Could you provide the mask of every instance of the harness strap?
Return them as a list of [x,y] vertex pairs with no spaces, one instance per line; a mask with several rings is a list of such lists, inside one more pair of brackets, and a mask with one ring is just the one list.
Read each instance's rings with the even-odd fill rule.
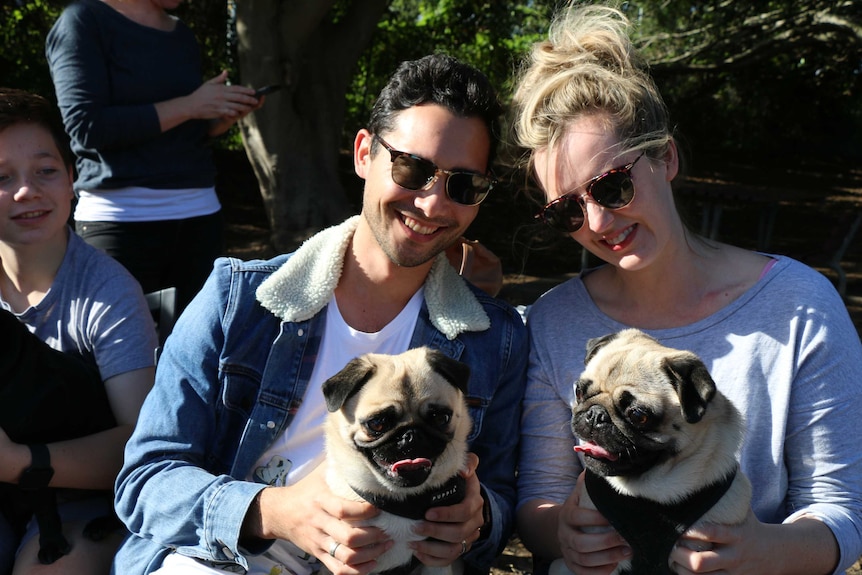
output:
[[675,504],[662,504],[648,499],[620,494],[603,478],[588,469],[585,474],[585,484],[589,495],[596,507],[633,548],[633,554],[631,572],[640,575],[672,575],[668,563],[668,558],[676,542],[683,533],[720,500],[730,487],[737,473],[738,466],[717,482],[691,494]]
[[383,511],[411,519],[423,519],[427,510],[433,507],[453,505],[459,503],[464,499],[466,492],[466,480],[460,475],[456,475],[443,485],[431,490],[410,496],[405,499],[397,499],[367,492],[351,487],[361,498]]

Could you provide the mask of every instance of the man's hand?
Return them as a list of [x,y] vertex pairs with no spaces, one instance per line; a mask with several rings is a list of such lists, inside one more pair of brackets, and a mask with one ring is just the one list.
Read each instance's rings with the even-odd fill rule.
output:
[[478,463],[478,458],[475,454],[469,453],[466,468],[461,473],[466,480],[466,494],[464,500],[455,505],[431,508],[426,512],[425,520],[415,528],[415,533],[430,539],[411,543],[414,554],[423,564],[430,566],[448,566],[472,546],[479,537],[479,530],[484,523],[483,512],[484,501],[481,492],[479,480],[475,473]]
[[[384,532],[375,527],[360,526],[362,522],[379,514],[378,510],[369,503],[346,500],[331,494],[325,479],[325,465],[320,465],[317,469],[295,484],[287,487],[270,487],[262,490],[256,502],[249,510],[243,528],[244,536],[253,536],[265,539],[281,539],[288,540],[318,558],[334,575],[365,575],[374,569],[378,557],[392,546],[392,542]],[[334,555],[330,555],[330,549],[335,549]]]

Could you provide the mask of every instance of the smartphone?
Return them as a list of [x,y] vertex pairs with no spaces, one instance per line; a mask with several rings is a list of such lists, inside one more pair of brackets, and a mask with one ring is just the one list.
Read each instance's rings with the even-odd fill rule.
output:
[[271,84],[273,85],[268,85],[260,88],[255,91],[254,96],[257,98],[270,93],[275,92],[281,89],[281,84]]

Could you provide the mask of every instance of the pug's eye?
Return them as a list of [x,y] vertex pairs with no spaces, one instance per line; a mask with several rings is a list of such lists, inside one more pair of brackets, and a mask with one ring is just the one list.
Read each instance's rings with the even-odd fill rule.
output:
[[587,396],[587,388],[591,385],[592,381],[589,379],[579,379],[573,384],[576,402],[576,403],[580,404],[584,401]]
[[445,408],[438,408],[432,407],[428,412],[425,419],[432,425],[442,428],[448,426],[452,419],[452,411]]
[[369,418],[363,422],[363,425],[369,434],[371,436],[376,437],[381,435],[391,428],[391,418],[386,414],[382,414],[377,416]]
[[627,418],[635,427],[642,427],[647,425],[651,420],[651,414],[646,410],[639,407],[629,407],[625,413]]

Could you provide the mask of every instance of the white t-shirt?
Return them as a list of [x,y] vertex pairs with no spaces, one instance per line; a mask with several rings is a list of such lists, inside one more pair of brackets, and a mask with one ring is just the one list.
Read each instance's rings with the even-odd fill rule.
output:
[[[366,353],[398,354],[408,350],[423,299],[424,290],[420,289],[409,301],[405,307],[391,322],[375,333],[360,332],[346,324],[334,299],[327,305],[325,331],[305,396],[291,424],[260,458],[247,480],[275,486],[291,485],[303,478],[324,460],[324,438],[322,426],[327,413],[321,387],[324,382],[339,371],[351,360]],[[250,558],[248,575],[278,575],[282,574],[309,575],[314,569],[318,561],[288,541],[280,540],[274,543],[266,553]],[[170,575],[184,573],[218,574],[230,571],[213,568],[202,564],[191,558],[171,553],[165,560],[162,567],[153,575]]]

